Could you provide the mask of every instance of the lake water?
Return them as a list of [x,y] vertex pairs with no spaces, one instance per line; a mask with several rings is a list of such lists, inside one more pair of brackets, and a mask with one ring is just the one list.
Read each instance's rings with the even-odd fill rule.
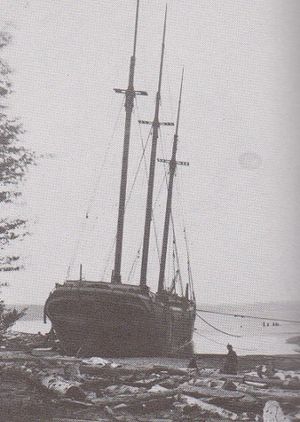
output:
[[[284,322],[278,322],[279,325],[275,325],[276,319],[273,321],[256,320],[230,316],[206,314],[202,313],[200,315],[210,324],[231,335],[228,335],[217,331],[198,318],[196,320],[194,338],[194,344],[195,352],[202,353],[222,353],[226,352],[226,344],[231,343],[239,355],[254,354],[290,354],[300,350],[299,346],[286,343],[286,340],[294,336],[300,335],[300,324]],[[41,319],[18,321],[14,327],[14,331],[33,333],[47,333],[51,327],[49,320],[45,325]],[[291,319],[300,320],[300,308],[285,308],[281,307],[258,312],[261,315],[273,315],[280,319]]]

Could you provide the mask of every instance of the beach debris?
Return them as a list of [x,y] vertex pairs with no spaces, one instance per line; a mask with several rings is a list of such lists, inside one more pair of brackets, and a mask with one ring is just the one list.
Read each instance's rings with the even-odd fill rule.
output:
[[228,391],[221,389],[205,387],[197,387],[183,384],[179,388],[180,391],[184,394],[198,398],[203,397],[215,397],[225,399],[239,399],[244,397],[244,393],[239,392],[235,391]]
[[236,385],[233,381],[229,380],[226,380],[222,387],[222,389],[230,391],[235,391],[237,390],[237,386]]
[[146,390],[143,388],[136,387],[125,385],[110,385],[112,386],[108,386],[104,391],[104,394],[106,394],[110,396],[118,395],[131,394],[136,394]]
[[79,365],[80,367],[79,363],[66,363],[68,364],[64,365],[64,376],[67,380],[78,381],[78,382],[82,381],[82,377],[83,378],[80,372]]
[[121,366],[120,364],[117,364],[111,361],[106,360],[100,357],[89,357],[91,358],[83,359],[82,358],[82,363],[88,365],[90,365],[100,367],[106,367],[117,368]]
[[149,401],[149,400],[165,398],[166,397],[174,397],[178,394],[178,390],[165,390],[167,391],[152,392],[148,392],[136,394],[130,394],[111,397],[105,397],[96,399],[92,402],[98,407],[103,408],[106,406],[114,406],[123,403],[129,405],[140,403],[145,403]]
[[[240,357],[241,368],[239,375],[221,374],[219,370],[208,366],[214,364],[218,365],[220,360],[218,356],[204,356],[197,360],[203,367],[206,363],[207,367],[199,370],[185,368],[189,361],[177,360],[140,359],[128,360],[124,359],[121,366],[110,360],[96,357],[85,359],[72,358],[59,355],[51,356],[44,354],[38,356],[18,351],[1,351],[0,374],[5,380],[21,380],[39,387],[43,386],[45,405],[54,402],[67,412],[62,416],[71,418],[105,421],[151,421],[220,420],[263,421],[263,417],[268,417],[267,422],[282,421],[270,418],[277,408],[273,405],[263,411],[265,402],[276,402],[284,410],[276,413],[277,419],[282,413],[285,421],[299,419],[300,376],[298,369],[300,360],[296,354],[291,357]],[[261,377],[257,373],[257,364],[260,360],[266,367],[274,361],[277,369],[272,376],[268,377],[263,367]],[[157,362],[167,362],[167,365],[157,365]],[[242,362],[247,358],[247,368]],[[42,388],[35,388],[36,392]]]
[[38,348],[34,348],[31,350],[31,354],[34,356],[39,356],[43,357],[50,356],[55,356],[57,355],[57,351],[54,351],[52,347],[43,347],[45,348],[40,347]]
[[263,422],[290,422],[290,419],[286,417],[285,416],[278,402],[276,401],[267,401],[264,407],[263,412]]
[[238,415],[235,413],[214,405],[208,403],[196,398],[185,395],[182,395],[181,398],[183,400],[187,403],[187,405],[192,407],[195,406],[197,407],[203,411],[216,415],[224,419],[224,420],[228,419],[234,421],[238,419]]
[[51,376],[41,376],[39,379],[42,386],[55,393],[72,399],[81,401],[85,400],[86,396],[85,392],[80,388],[80,384],[76,382],[72,382],[64,379],[60,376],[55,376],[49,375]]

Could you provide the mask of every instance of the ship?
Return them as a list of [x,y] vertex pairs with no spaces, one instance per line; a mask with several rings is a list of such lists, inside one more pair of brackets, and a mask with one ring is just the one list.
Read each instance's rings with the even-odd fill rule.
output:
[[[185,350],[191,350],[196,312],[196,305],[189,258],[187,262],[188,281],[184,284],[179,269],[171,280],[166,280],[166,266],[170,227],[172,223],[172,203],[175,172],[178,164],[188,165],[188,163],[177,161],[178,136],[184,73],[182,69],[176,119],[176,123],[160,122],[159,113],[160,108],[167,16],[167,6],[165,11],[161,49],[158,85],[155,101],[154,121],[139,121],[140,124],[151,124],[152,141],[147,186],[147,194],[142,253],[140,279],[137,285],[122,282],[121,271],[125,208],[131,125],[135,96],[140,95],[149,95],[144,91],[139,91],[134,89],[134,80],[139,13],[139,0],[136,4],[133,50],[130,60],[128,85],[127,89],[114,89],[116,93],[125,94],[125,124],[117,225],[114,264],[110,281],[93,281],[83,280],[81,271],[78,279],[68,279],[61,283],[56,283],[45,304],[44,311],[45,318],[49,318],[54,332],[64,353],[68,355],[113,357],[120,356],[176,356]],[[160,263],[157,273],[157,289],[154,293],[149,286],[147,274],[152,215],[155,167],[158,160],[168,167],[166,201]],[[156,158],[159,129],[162,125],[174,125],[174,134],[172,146],[172,154],[170,160]],[[175,289],[179,279],[182,289]]]

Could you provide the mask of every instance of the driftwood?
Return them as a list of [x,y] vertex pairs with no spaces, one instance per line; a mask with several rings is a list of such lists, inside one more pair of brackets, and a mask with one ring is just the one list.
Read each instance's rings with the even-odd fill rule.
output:
[[166,366],[161,366],[155,365],[152,367],[141,367],[137,368],[129,367],[118,367],[114,368],[109,366],[103,366],[89,365],[85,364],[80,366],[80,372],[92,375],[111,376],[134,375],[146,376],[150,374],[155,374],[163,372],[169,375],[187,375],[189,374],[188,370]]
[[226,399],[239,399],[243,398],[245,394],[241,392],[233,391],[229,391],[220,389],[216,389],[207,387],[197,387],[191,386],[185,385],[187,386],[183,386],[179,387],[179,389],[183,394],[198,398],[201,397],[210,397]]
[[146,402],[150,400],[158,398],[173,397],[178,394],[178,390],[177,389],[171,390],[155,392],[149,392],[137,394],[133,394],[121,395],[113,397],[108,397],[96,399],[93,400],[94,405],[98,407],[103,408],[106,406],[115,406],[119,404],[125,404],[129,405],[139,403]]
[[59,403],[63,403],[74,407],[82,407],[86,408],[93,407],[93,404],[91,403],[81,401],[68,398],[61,398],[60,400],[59,398]]
[[289,422],[290,420],[289,418],[285,417],[285,416],[278,402],[274,401],[267,401],[265,405],[263,411],[263,422]]
[[264,398],[268,398],[276,400],[282,400],[292,402],[294,401],[299,403],[300,391],[285,391],[277,389],[275,390],[270,390],[256,389],[248,387],[244,385],[239,385],[237,388],[238,391],[247,393],[248,394],[255,397]]
[[42,385],[46,389],[53,392],[58,395],[77,400],[81,400],[81,401],[85,400],[86,396],[82,389],[80,388],[79,383],[65,380],[59,376],[55,376],[49,375],[51,376],[38,375],[36,381]]
[[220,407],[216,406],[195,398],[183,395],[181,397],[188,405],[197,407],[201,410],[210,413],[217,415],[222,418],[226,420],[226,419],[233,420],[233,421],[237,420],[238,416],[236,413],[229,411]]
[[104,419],[102,418],[94,420],[88,419],[89,420],[84,419],[80,419],[64,418],[54,418],[50,420],[53,422],[111,422],[111,419]]

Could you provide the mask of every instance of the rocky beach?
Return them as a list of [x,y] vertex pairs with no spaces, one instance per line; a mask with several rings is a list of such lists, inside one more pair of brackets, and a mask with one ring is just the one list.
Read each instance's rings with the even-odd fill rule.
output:
[[225,375],[220,371],[223,366],[225,355],[200,354],[196,355],[198,369],[188,369],[189,358],[131,358],[103,359],[98,357],[82,358],[64,356],[48,345],[44,335],[30,334],[10,333],[1,347],[0,358],[0,374],[1,384],[0,397],[1,421],[21,422],[46,421],[60,422],[85,421],[138,421],[142,422],[200,421],[295,421],[300,419],[300,354],[268,356],[264,355],[251,355],[239,357],[239,368],[238,375]]

